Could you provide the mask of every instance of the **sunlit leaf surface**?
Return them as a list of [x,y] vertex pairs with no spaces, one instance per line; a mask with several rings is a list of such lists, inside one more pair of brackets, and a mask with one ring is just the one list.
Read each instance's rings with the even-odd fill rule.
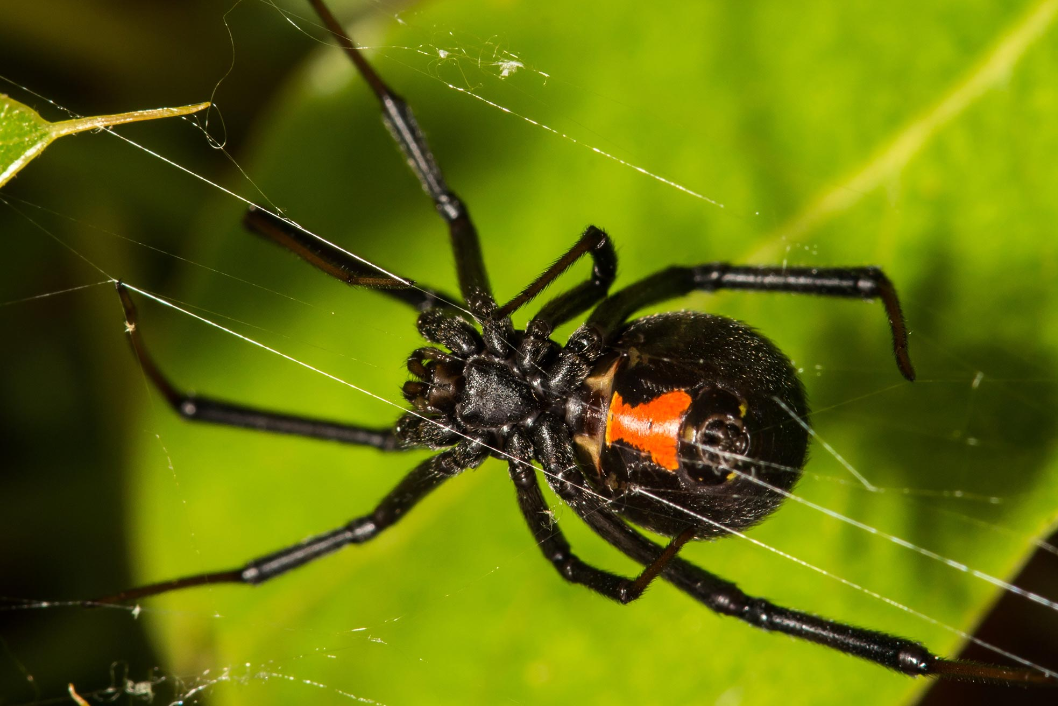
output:
[[[868,492],[822,444],[815,445],[798,497],[750,535],[828,575],[738,538],[688,547],[685,556],[775,602],[923,641],[940,655],[954,654],[975,624],[997,594],[996,586],[924,554],[933,553],[1006,581],[1052,524],[1058,503],[1056,436],[1057,288],[1058,43],[1054,41],[1054,3],[682,3],[675,7],[519,3],[439,3],[393,19],[382,14],[354,30],[383,74],[414,106],[453,187],[470,204],[499,300],[513,295],[592,223],[608,230],[620,248],[620,286],[669,264],[713,261],[882,266],[904,296],[919,382],[905,383],[892,360],[879,304],[745,294],[689,297],[670,306],[717,311],[748,321],[777,342],[804,371],[819,436],[882,492]],[[504,465],[493,462],[450,483],[382,538],[255,589],[220,587],[149,601],[143,614],[165,655],[164,670],[205,687],[213,703],[340,703],[349,694],[383,703],[894,704],[912,701],[925,684],[814,646],[719,618],[664,584],[626,608],[564,583],[540,556],[520,518]],[[364,513],[420,458],[182,423],[154,397],[133,434],[137,581],[231,567]],[[366,88],[337,50],[320,49],[262,123],[255,155],[244,164],[262,192],[304,226],[402,275],[454,290],[454,274],[443,227],[388,140]],[[196,259],[286,296],[190,268],[175,294],[222,323],[398,405],[404,357],[419,344],[413,314],[375,293],[352,291],[240,231],[241,203],[220,196],[188,232],[201,243]],[[158,359],[180,385],[249,404],[353,421],[386,423],[400,413],[390,405],[144,301],[142,331]],[[583,557],[615,570],[635,570],[556,504],[558,519]],[[618,159],[679,183],[706,200],[640,173]]]

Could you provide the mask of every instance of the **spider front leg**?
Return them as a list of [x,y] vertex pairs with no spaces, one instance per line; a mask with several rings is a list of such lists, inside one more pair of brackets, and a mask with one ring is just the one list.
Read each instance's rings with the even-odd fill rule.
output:
[[480,319],[487,319],[496,306],[485,269],[478,236],[465,205],[448,186],[432,152],[407,103],[386,84],[362,55],[336,18],[322,0],[309,1],[326,26],[352,61],[379,101],[385,125],[441,217],[447,224],[455,257],[461,292],[471,311]]
[[900,372],[907,380],[914,380],[915,374],[908,352],[907,329],[895,288],[878,267],[822,268],[764,266],[735,266],[724,263],[709,263],[693,267],[674,266],[647,277],[613,294],[598,306],[579,335],[597,337],[600,344],[611,335],[638,309],[696,291],[715,291],[723,289],[810,294],[839,298],[881,299],[886,311],[891,330],[894,353]]
[[410,305],[420,312],[437,307],[453,307],[454,298],[399,276],[391,276],[336,246],[257,206],[250,206],[244,218],[244,226],[255,234],[288,250],[326,274],[352,286],[376,289],[391,297]]
[[116,286],[124,310],[126,330],[133,350],[145,375],[162,394],[169,406],[181,416],[188,420],[312,438],[356,445],[370,446],[382,450],[394,450],[400,447],[398,436],[392,428],[378,429],[268,411],[183,392],[174,387],[150,356],[141,336],[137,311],[127,288],[119,281]]
[[606,233],[592,224],[585,231],[575,244],[550,267],[541,274],[520,293],[496,312],[497,316],[509,316],[534,298],[577,261],[586,254],[592,258],[592,272],[586,281],[552,300],[534,317],[534,321],[545,322],[550,329],[568,321],[586,310],[605,296],[616,275],[617,259],[612,242]]
[[589,226],[575,244],[551,266],[508,303],[496,310],[495,317],[507,317],[533,299],[585,254],[592,258],[592,270],[587,280],[549,301],[526,326],[526,333],[518,352],[519,365],[526,371],[538,365],[550,346],[550,338],[555,327],[572,319],[605,297],[616,276],[617,259],[613,244],[605,232],[594,226]]
[[198,574],[139,587],[87,602],[91,605],[121,603],[197,586],[228,583],[257,585],[330,554],[350,544],[362,544],[378,536],[381,532],[397,523],[412,507],[447,480],[468,468],[474,468],[481,464],[487,456],[487,452],[475,441],[467,441],[428,459],[417,466],[368,514],[356,518],[339,528],[316,536],[251,561],[239,568],[223,571]]

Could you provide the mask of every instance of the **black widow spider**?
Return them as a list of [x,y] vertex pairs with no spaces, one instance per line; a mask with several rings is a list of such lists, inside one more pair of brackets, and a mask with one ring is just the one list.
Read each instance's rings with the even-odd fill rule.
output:
[[[618,261],[608,234],[590,225],[574,246],[511,301],[500,307],[492,296],[477,236],[465,206],[448,187],[407,104],[380,79],[321,0],[309,0],[380,101],[384,122],[449,229],[465,311],[450,297],[376,270],[263,209],[251,208],[244,221],[251,231],[289,250],[331,276],[352,285],[378,288],[419,311],[418,331],[434,345],[416,350],[407,361],[413,379],[402,390],[412,408],[392,428],[376,429],[274,413],[181,392],[168,381],[145,349],[129,290],[118,283],[131,344],[147,376],[179,414],[187,419],[369,446],[384,450],[427,448],[441,451],[415,468],[370,512],[340,527],[230,570],[189,576],[120,592],[94,603],[122,602],[205,584],[226,583],[259,584],[340,549],[375,538],[443,482],[491,456],[507,460],[521,510],[537,544],[562,577],[624,604],[636,599],[658,575],[718,613],[735,617],[757,627],[806,639],[907,674],[1024,683],[1054,683],[1048,676],[1031,670],[940,659],[914,641],[813,616],[746,595],[736,586],[676,556],[688,540],[714,538],[755,525],[775,510],[798,479],[808,453],[805,392],[789,360],[772,343],[746,325],[724,317],[682,310],[628,321],[635,310],[698,290],[734,289],[882,300],[889,319],[897,365],[905,378],[914,380],[903,316],[892,284],[878,268],[799,268],[713,264],[670,267],[610,295]],[[597,534],[646,568],[631,580],[580,561],[550,516],[532,462],[539,462],[550,486]],[[509,318],[585,254],[594,263],[589,279],[550,300],[520,332]],[[553,329],[594,307],[564,347],[550,340]],[[625,520],[673,539],[664,548],[642,535]],[[470,313],[481,332],[460,314]]]

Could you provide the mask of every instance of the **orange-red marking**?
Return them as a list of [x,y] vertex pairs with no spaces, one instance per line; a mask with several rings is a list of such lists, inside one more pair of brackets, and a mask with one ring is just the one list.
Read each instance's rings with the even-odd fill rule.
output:
[[619,393],[614,393],[609,407],[605,438],[607,446],[616,441],[622,441],[641,451],[649,453],[652,461],[663,468],[674,472],[678,467],[678,435],[681,423],[693,399],[685,391],[676,390],[661,395],[645,403],[633,406],[625,404]]

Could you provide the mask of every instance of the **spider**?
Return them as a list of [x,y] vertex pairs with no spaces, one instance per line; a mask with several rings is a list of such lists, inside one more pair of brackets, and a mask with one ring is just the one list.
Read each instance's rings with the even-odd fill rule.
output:
[[[888,317],[897,367],[907,380],[914,380],[904,319],[893,283],[876,267],[818,268],[709,264],[670,267],[611,293],[618,262],[612,241],[603,230],[590,225],[572,247],[513,299],[500,307],[492,294],[477,235],[465,205],[449,188],[410,109],[367,62],[322,0],[309,1],[379,100],[384,123],[450,232],[461,297],[457,298],[377,270],[273,214],[252,206],[244,221],[250,231],[289,250],[327,274],[351,285],[373,287],[418,311],[417,330],[431,345],[415,350],[406,361],[412,377],[402,391],[412,408],[392,426],[381,429],[288,415],[184,393],[170,382],[146,349],[129,288],[117,283],[132,347],[145,374],[179,415],[190,420],[328,440],[392,451],[423,447],[438,452],[409,472],[372,511],[337,528],[253,560],[236,569],[191,575],[124,591],[92,603],[119,603],[207,584],[260,584],[353,544],[364,544],[390,527],[441,484],[491,457],[506,460],[520,509],[536,544],[562,577],[623,604],[639,598],[654,579],[663,578],[715,612],[856,656],[905,674],[1022,683],[1054,683],[1049,677],[1031,670],[943,659],[911,640],[818,617],[745,594],[735,585],[677,556],[691,539],[714,539],[756,525],[777,509],[798,479],[807,457],[808,437],[806,394],[789,359],[760,333],[730,318],[685,310],[632,319],[636,310],[693,292],[731,289],[881,300]],[[628,579],[579,560],[549,513],[533,463],[539,463],[548,484],[596,534],[645,567],[638,576]],[[583,256],[592,260],[591,276],[547,302],[521,331],[510,318]],[[552,340],[553,329],[587,312],[587,319],[562,346]],[[633,524],[671,539],[662,547],[633,528]]]

